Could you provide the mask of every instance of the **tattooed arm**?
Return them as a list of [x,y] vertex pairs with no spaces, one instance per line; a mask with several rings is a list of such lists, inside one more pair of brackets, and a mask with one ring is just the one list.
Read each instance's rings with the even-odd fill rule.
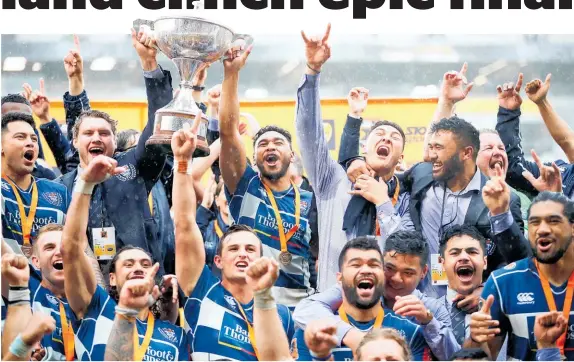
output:
[[105,352],[104,361],[130,361],[134,359],[134,353],[133,336],[135,325],[135,318],[130,318],[117,314],[116,314],[112,330],[109,337]]

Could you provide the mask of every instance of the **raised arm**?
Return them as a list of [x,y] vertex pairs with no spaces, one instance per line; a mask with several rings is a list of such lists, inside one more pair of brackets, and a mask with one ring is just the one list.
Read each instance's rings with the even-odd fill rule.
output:
[[132,45],[138,54],[144,75],[148,105],[148,120],[140,136],[135,151],[135,155],[138,165],[139,170],[143,177],[148,180],[155,180],[160,174],[165,162],[166,155],[158,150],[146,150],[145,144],[153,134],[155,118],[155,112],[162,107],[168,104],[173,99],[173,90],[171,84],[171,76],[169,71],[163,71],[156,61],[157,53],[153,39],[149,41],[149,34],[142,30],[137,33],[132,28],[131,35]]
[[219,114],[219,135],[221,142],[220,168],[226,187],[232,195],[235,191],[237,186],[247,167],[246,154],[239,130],[240,108],[239,103],[238,90],[239,72],[244,65],[251,51],[251,47],[237,57],[235,51],[229,52],[229,59],[224,60],[224,78],[222,86]]
[[253,324],[254,334],[255,336],[257,356],[260,361],[286,361],[292,359],[290,354],[288,338],[283,327],[278,311],[276,303],[272,293],[272,288],[279,275],[279,271],[277,261],[266,257],[262,257],[249,265],[246,271],[246,283],[254,291]]
[[331,49],[328,43],[330,32],[330,23],[324,36],[308,38],[302,31],[302,36],[305,43],[307,68],[297,92],[296,118],[295,125],[298,142],[301,150],[313,150],[313,152],[301,152],[301,158],[315,192],[318,199],[329,193],[337,182],[346,177],[344,170],[331,156],[325,139],[321,111],[319,88],[320,72],[323,65],[330,57]]
[[454,113],[456,103],[465,99],[473,87],[473,83],[467,84],[466,73],[469,65],[465,62],[459,72],[455,71],[451,71],[444,74],[439,100],[432,120],[427,129],[425,136],[423,147],[423,159],[425,162],[429,162],[429,154],[428,145],[430,138],[430,130],[434,124],[444,118],[450,118]]
[[554,109],[547,98],[548,91],[551,85],[551,74],[548,74],[544,82],[544,83],[539,79],[535,79],[527,84],[525,89],[526,93],[530,100],[538,106],[539,111],[546,126],[555,142],[560,146],[566,155],[570,163],[574,163],[574,131],[568,124],[568,123],[559,116]]
[[68,92],[64,93],[64,104],[66,115],[67,130],[68,136],[68,140],[72,140],[73,136],[72,132],[77,118],[82,111],[91,109],[90,108],[89,100],[84,88],[83,67],[83,60],[80,51],[80,42],[78,36],[74,34],[74,48],[70,50],[64,59],[64,67],[68,78],[69,84]]
[[191,295],[204,267],[205,259],[205,253],[202,235],[196,221],[196,199],[193,186],[192,167],[192,156],[197,144],[197,134],[201,117],[201,113],[196,116],[191,129],[187,126],[173,134],[171,146],[174,156],[173,194],[178,196],[173,198],[173,203],[175,234],[175,251],[176,273],[180,287],[187,296]]
[[97,284],[96,274],[92,268],[91,260],[85,252],[88,242],[86,232],[88,224],[89,210],[93,188],[98,184],[104,181],[111,175],[115,175],[125,172],[124,168],[117,168],[117,160],[101,155],[93,159],[81,175],[74,187],[72,201],[68,210],[66,222],[64,226],[61,251],[64,265],[65,290],[69,305],[79,319],[83,318],[96,290]]
[[360,134],[361,124],[363,120],[362,115],[366,108],[368,99],[368,89],[359,87],[355,87],[350,90],[347,100],[350,108],[345,125],[343,129],[341,138],[338,159],[338,161],[344,168],[350,160],[359,156],[360,154]]
[[9,288],[7,314],[2,335],[2,355],[4,359],[7,355],[11,344],[19,333],[23,332],[28,321],[32,315],[30,305],[30,298],[31,299],[29,287],[30,269],[27,258],[25,256],[12,253],[4,253],[1,260],[2,266],[2,282],[8,284]]

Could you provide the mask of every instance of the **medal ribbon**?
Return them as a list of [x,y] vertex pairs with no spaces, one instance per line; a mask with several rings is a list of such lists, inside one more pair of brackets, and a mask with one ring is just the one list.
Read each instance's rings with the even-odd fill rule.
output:
[[217,218],[216,218],[214,222],[214,226],[216,233],[219,238],[221,238],[223,234],[223,232],[219,225]]
[[[544,292],[547,303],[550,311],[557,311],[557,309],[553,294],[548,279],[542,272],[539,267],[538,262],[534,260],[535,265],[537,269],[541,282],[542,288]],[[567,283],[567,287],[564,304],[562,312],[568,324],[572,303],[574,295],[574,270],[570,276]],[[567,331],[558,338],[557,343],[558,348],[559,347],[560,351],[563,356],[565,355],[564,349],[566,338]]]
[[21,221],[21,228],[23,239],[23,243],[26,247],[30,247],[30,239],[31,233],[33,226],[35,214],[37,209],[38,199],[38,192],[36,183],[34,178],[32,178],[32,196],[29,213],[30,214],[26,215],[24,205],[21,197],[16,186],[11,179],[3,175],[2,178],[7,181],[10,186],[11,186],[17,200]]
[[253,327],[249,321],[248,320],[246,314],[243,309],[240,303],[236,300],[237,305],[240,312],[243,318],[247,325],[250,341],[256,356],[258,360],[260,360],[258,351],[256,347],[256,343],[254,331]]
[[74,332],[70,322],[68,322],[65,310],[63,303],[59,302],[59,309],[62,328],[62,332],[63,338],[66,361],[73,361],[75,352],[75,341]]
[[[381,328],[384,318],[384,311],[383,307],[379,305],[380,309],[379,310],[372,329],[376,329]],[[350,324],[348,317],[342,305],[338,310],[339,315],[342,320],[348,324]]]
[[142,361],[150,343],[152,335],[154,330],[154,326],[155,320],[152,313],[149,311],[147,321],[147,327],[145,335],[143,341],[141,345],[139,343],[139,337],[137,327],[137,322],[135,323],[134,328],[133,340],[134,350],[134,361],[138,361],[138,362]]
[[[393,197],[391,200],[393,207],[395,206],[398,201],[398,199],[400,191],[400,184],[397,176],[395,174],[393,177],[395,181],[397,184]],[[380,228],[379,223],[377,218],[376,223],[376,228],[375,235],[380,236]]]
[[184,328],[185,324],[184,315],[184,310],[181,306],[178,310],[179,313],[180,325],[181,328]]
[[300,204],[301,206],[300,194],[297,186],[291,181],[291,183],[295,193],[295,215],[296,219],[295,224],[291,230],[286,234],[284,230],[282,220],[276,201],[272,192],[270,188],[264,183],[263,184],[266,190],[269,199],[272,205],[274,212],[278,225],[278,230],[281,246],[281,252],[287,252],[287,241],[297,232],[299,228],[300,216]]

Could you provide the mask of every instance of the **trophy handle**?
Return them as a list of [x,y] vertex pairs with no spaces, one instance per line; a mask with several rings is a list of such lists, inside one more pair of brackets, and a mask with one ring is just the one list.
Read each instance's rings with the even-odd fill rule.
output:
[[246,34],[234,34],[234,36],[231,45],[224,56],[223,55],[222,60],[225,60],[230,59],[230,56],[226,53],[230,51],[229,50],[233,49],[238,40],[244,40],[242,41],[246,44],[243,44],[241,50],[238,51],[241,53],[244,51],[252,44],[254,40],[253,36]]

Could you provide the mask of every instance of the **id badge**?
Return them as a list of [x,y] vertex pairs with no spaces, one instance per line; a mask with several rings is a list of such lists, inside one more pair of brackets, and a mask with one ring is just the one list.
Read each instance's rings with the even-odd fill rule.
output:
[[431,254],[431,271],[432,285],[448,285],[448,279],[442,263],[439,262],[439,254]]
[[103,228],[92,228],[93,249],[97,260],[111,260],[115,256],[116,252],[115,231],[115,227],[107,227]]

